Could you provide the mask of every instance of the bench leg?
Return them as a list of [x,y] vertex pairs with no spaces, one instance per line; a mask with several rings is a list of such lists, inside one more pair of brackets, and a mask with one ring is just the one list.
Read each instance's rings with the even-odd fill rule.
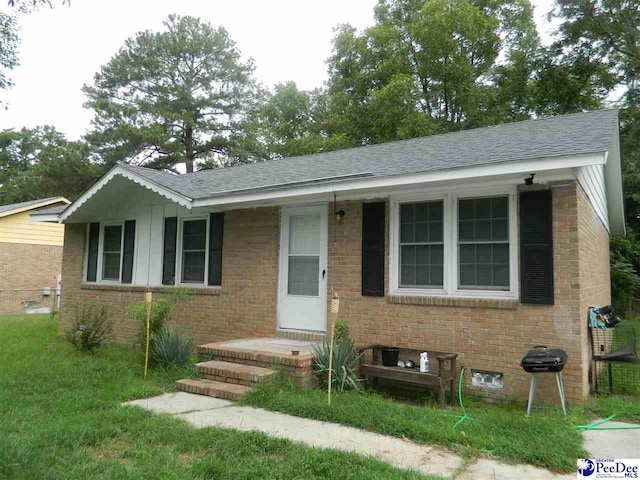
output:
[[445,386],[441,381],[439,391],[439,404],[441,409],[444,409],[446,404],[445,399]]

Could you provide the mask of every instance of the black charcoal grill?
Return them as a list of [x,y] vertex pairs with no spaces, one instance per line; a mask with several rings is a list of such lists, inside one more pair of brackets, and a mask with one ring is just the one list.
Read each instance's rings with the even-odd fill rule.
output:
[[557,349],[549,350],[546,346],[538,345],[528,352],[522,360],[521,365],[525,371],[530,373],[541,372],[549,372],[553,373],[562,371],[567,360],[567,354],[563,350]]
[[564,386],[561,373],[569,356],[562,349],[549,349],[543,345],[537,345],[525,355],[521,362],[521,365],[525,371],[531,373],[531,378],[529,398],[527,412],[527,416],[529,416],[534,398],[536,385],[536,375],[539,373],[554,373],[555,375],[564,414],[566,415],[566,405],[564,391]]

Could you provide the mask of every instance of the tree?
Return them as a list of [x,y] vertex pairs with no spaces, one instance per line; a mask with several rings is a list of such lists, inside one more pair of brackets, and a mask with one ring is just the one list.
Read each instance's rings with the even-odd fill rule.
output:
[[257,121],[258,136],[262,139],[267,150],[269,158],[278,158],[323,152],[348,147],[349,143],[345,136],[332,130],[328,117],[326,92],[320,89],[309,91],[299,90],[294,82],[289,82],[285,84],[277,84],[260,109]]
[[341,124],[354,144],[393,140],[486,124],[530,115],[530,106],[521,84],[528,85],[532,68],[529,57],[537,51],[539,44],[530,2],[525,0],[380,0],[375,10],[376,24],[359,35],[349,24],[339,27],[334,42],[333,54],[329,60],[329,80],[330,110],[343,120]]
[[88,160],[89,153],[86,145],[80,142],[72,142],[67,140],[62,133],[49,126],[32,129],[23,128],[19,131],[6,130],[0,133],[0,204],[11,203],[61,195],[73,200],[91,185],[103,172],[101,168]]
[[253,111],[261,93],[252,75],[254,69],[252,61],[242,62],[239,51],[223,27],[215,29],[208,23],[196,18],[172,15],[164,22],[165,30],[161,32],[144,31],[127,40],[124,46],[95,76],[93,86],[86,85],[82,88],[88,98],[86,106],[94,110],[93,129],[86,139],[96,147],[99,155],[106,164],[122,161],[175,170],[176,164],[185,163],[187,172],[192,172],[197,161],[221,164],[254,160],[259,151],[253,139],[246,137],[243,127]]

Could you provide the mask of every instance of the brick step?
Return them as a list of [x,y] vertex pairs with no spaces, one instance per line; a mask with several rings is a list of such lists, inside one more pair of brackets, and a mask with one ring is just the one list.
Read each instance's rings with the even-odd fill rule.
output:
[[175,382],[178,390],[190,393],[202,395],[229,400],[237,400],[250,390],[250,387],[242,385],[209,380],[203,379],[205,380],[182,379]]
[[265,379],[275,374],[274,370],[257,366],[214,360],[202,362],[196,364],[196,371],[201,378],[211,380],[248,386],[259,383]]
[[295,356],[288,354],[242,349],[231,347],[218,343],[201,345],[197,346],[198,358],[203,362],[211,360],[261,367],[267,369],[274,365],[278,365],[284,367],[298,368],[311,367],[313,362],[311,354]]

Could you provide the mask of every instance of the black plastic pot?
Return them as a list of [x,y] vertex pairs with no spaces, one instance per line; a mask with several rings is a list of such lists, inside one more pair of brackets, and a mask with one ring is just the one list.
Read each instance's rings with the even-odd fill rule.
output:
[[397,366],[399,354],[399,347],[382,347],[382,361],[384,366]]

